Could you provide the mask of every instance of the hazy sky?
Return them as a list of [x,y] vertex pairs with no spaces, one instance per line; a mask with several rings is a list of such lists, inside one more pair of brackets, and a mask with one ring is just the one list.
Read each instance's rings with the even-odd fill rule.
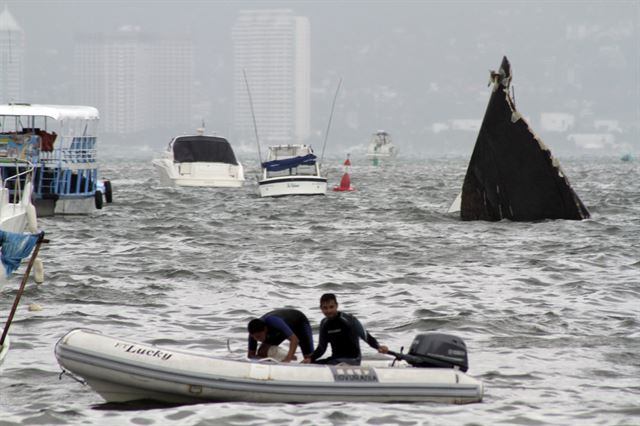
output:
[[623,124],[626,142],[638,147],[640,115],[640,1],[243,1],[41,0],[0,0],[0,8],[6,4],[25,32],[28,49],[27,93],[48,102],[64,98],[69,88],[67,77],[72,56],[74,34],[82,32],[113,32],[122,25],[139,25],[145,31],[164,34],[190,33],[197,49],[196,78],[200,81],[198,97],[211,100],[220,107],[209,121],[223,130],[229,126],[232,63],[231,29],[239,10],[255,8],[288,8],[309,18],[311,29],[312,126],[318,140],[326,124],[333,91],[340,76],[345,80],[331,130],[337,144],[367,143],[370,133],[380,128],[387,129],[408,147],[422,146],[434,122],[455,118],[482,118],[489,95],[486,85],[489,69],[497,68],[503,55],[507,55],[512,63],[518,108],[534,121],[543,111],[568,111],[587,117],[580,124],[586,131],[594,118],[619,119]]

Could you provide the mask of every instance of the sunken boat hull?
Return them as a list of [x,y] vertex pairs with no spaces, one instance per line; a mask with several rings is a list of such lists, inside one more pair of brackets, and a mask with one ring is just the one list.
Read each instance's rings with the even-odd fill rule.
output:
[[463,184],[460,211],[462,220],[482,220],[495,221],[506,219],[517,221],[531,221],[547,219],[564,219],[579,220],[589,218],[589,212],[572,188],[566,176],[555,158],[518,112],[510,93],[511,69],[508,60],[504,57],[499,71],[491,73],[493,89]]

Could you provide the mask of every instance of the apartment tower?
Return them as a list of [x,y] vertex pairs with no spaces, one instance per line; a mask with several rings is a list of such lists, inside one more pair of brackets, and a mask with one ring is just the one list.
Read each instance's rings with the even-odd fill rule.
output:
[[23,82],[24,76],[25,39],[23,30],[10,13],[6,4],[3,10],[0,14],[0,103],[17,102],[24,102]]
[[191,119],[192,90],[194,66],[194,49],[190,38],[181,36],[158,36],[145,33],[137,26],[126,26],[111,34],[80,34],[76,36],[74,66],[75,76],[74,81],[76,102],[96,106],[101,114],[101,126],[104,132],[125,135],[155,129],[167,129],[184,131],[192,126]]
[[232,36],[233,45],[234,137],[243,145],[255,143],[254,127],[247,88],[243,72],[246,72],[255,114],[260,142],[265,145],[298,143],[305,142],[310,133],[310,31],[309,22],[306,17],[296,17],[290,9],[275,9],[271,10],[242,10],[233,27]]

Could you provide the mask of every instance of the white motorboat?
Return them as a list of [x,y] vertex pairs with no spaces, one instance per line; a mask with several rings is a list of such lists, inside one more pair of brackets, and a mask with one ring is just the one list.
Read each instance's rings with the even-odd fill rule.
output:
[[109,181],[100,181],[98,175],[97,148],[97,131],[99,116],[97,108],[86,106],[56,105],[46,105],[19,103],[0,104],[0,159],[4,160],[0,165],[4,176],[4,168],[14,168],[12,161],[26,161],[34,165],[33,190],[33,197],[38,216],[51,216],[55,214],[87,214],[103,207],[103,200],[108,203],[112,202],[111,185]]
[[327,178],[322,176],[317,158],[309,145],[301,144],[292,144],[290,145],[278,145],[270,146],[267,157],[267,161],[262,163],[262,174],[258,181],[259,193],[261,197],[276,197],[292,195],[325,195],[327,188]]
[[[38,229],[36,208],[32,202],[33,194],[33,181],[34,166],[27,161],[5,160],[0,159],[0,172],[2,179],[2,185],[0,189],[0,231],[19,233],[27,232],[36,233]],[[44,282],[44,271],[41,259],[35,260],[34,280],[38,283]],[[0,273],[0,283],[5,279]]]
[[378,130],[372,137],[367,150],[367,158],[371,160],[374,165],[378,165],[383,160],[389,160],[395,158],[397,155],[397,149],[393,143],[390,134],[383,130]]
[[[31,164],[14,161],[11,167],[7,166],[0,169],[4,173],[15,171],[9,176],[2,176],[2,187],[0,187],[0,230],[14,233],[37,232],[36,208],[32,203],[32,178],[33,168]],[[36,259],[34,279],[38,283],[42,283],[44,279],[43,263],[40,259]],[[3,362],[10,347],[10,341],[8,333],[0,346],[0,366]],[[0,272],[0,283],[6,281],[4,273]]]
[[401,402],[433,401],[455,403],[480,402],[483,396],[483,384],[457,368],[417,368],[404,361],[395,362],[380,360],[358,366],[279,363],[272,359],[262,360],[239,360],[168,349],[107,336],[91,330],[75,329],[63,336],[56,345],[55,354],[62,369],[81,378],[108,402],[122,402],[140,400],[154,400],[169,403],[198,403],[208,401],[232,401],[300,403],[322,401]]
[[32,194],[33,186],[32,182],[34,166],[25,161],[2,161],[0,158],[0,172],[2,180],[2,185],[0,188],[0,230],[17,233],[26,232],[37,232],[37,227],[36,211],[32,201]]
[[230,144],[225,138],[211,135],[204,135],[204,129],[199,129],[196,135],[179,136],[172,139],[162,158],[153,160],[153,164],[159,172],[161,184],[168,186],[224,187],[239,187],[243,185],[245,178],[242,164],[238,161]]

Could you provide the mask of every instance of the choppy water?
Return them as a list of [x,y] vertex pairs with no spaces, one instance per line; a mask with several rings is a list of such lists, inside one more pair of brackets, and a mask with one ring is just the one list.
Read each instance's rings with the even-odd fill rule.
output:
[[[115,203],[92,217],[48,218],[38,222],[52,241],[42,251],[47,281],[39,286],[29,284],[11,330],[12,347],[0,372],[0,425],[26,424],[201,425],[287,424],[327,425],[350,424],[454,425],[475,424],[562,425],[585,424],[624,425],[640,423],[640,164],[608,159],[560,159],[572,185],[592,214],[592,220],[519,223],[462,222],[443,213],[460,189],[468,159],[407,160],[381,167],[354,164],[351,178],[358,191],[307,198],[259,199],[250,168],[248,185],[238,190],[172,189],[160,187],[149,161],[107,162],[101,172],[113,182]],[[74,327],[87,327],[112,335],[170,347],[225,355],[228,337],[236,350],[244,349],[246,321],[281,305],[298,307],[307,313],[315,327],[319,322],[318,296],[327,291],[337,292],[343,310],[356,314],[377,339],[393,348],[407,347],[416,333],[433,330],[449,331],[464,338],[470,351],[470,375],[485,381],[485,402],[470,405],[416,404],[317,403],[301,405],[230,403],[128,410],[104,406],[99,396],[60,373],[53,351],[56,340]],[[20,280],[0,290],[0,317],[3,325]],[[342,170],[336,165],[329,178],[336,185]],[[43,311],[28,312],[29,303],[41,304]],[[364,354],[374,354],[365,344]]]

